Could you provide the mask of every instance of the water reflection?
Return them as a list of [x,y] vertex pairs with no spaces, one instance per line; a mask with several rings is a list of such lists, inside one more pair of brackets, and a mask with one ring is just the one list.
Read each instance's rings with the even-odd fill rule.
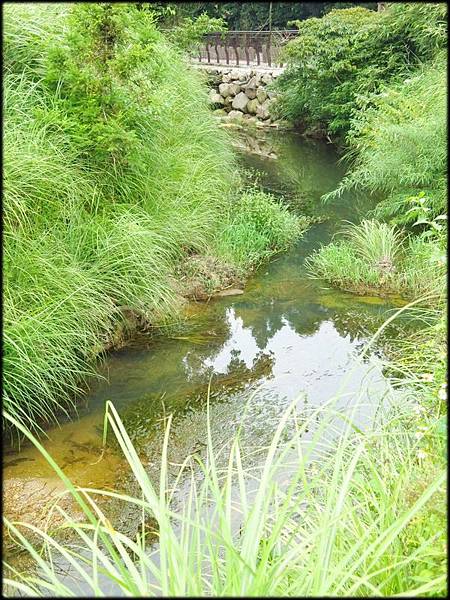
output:
[[[153,338],[150,343],[112,353],[103,368],[105,380],[91,384],[86,411],[80,411],[80,419],[50,431],[44,444],[58,463],[66,466],[66,474],[81,486],[118,487],[118,475],[126,473],[126,466],[112,444],[105,460],[99,462],[105,399],[113,401],[141,455],[151,478],[158,482],[165,414],[174,413],[174,419],[169,448],[169,463],[179,464],[190,454],[203,452],[207,433],[206,401],[210,382],[210,429],[215,449],[224,448],[237,428],[241,428],[244,466],[258,459],[254,450],[269,442],[284,410],[295,398],[298,419],[305,421],[309,415],[335,397],[334,408],[338,413],[352,413],[356,424],[363,426],[370,422],[387,386],[375,353],[360,361],[357,353],[400,301],[360,298],[355,295],[330,289],[322,282],[308,279],[304,266],[305,257],[321,244],[329,241],[343,219],[357,220],[369,207],[368,201],[359,207],[348,196],[325,207],[319,203],[320,196],[334,187],[345,172],[329,145],[307,142],[294,136],[272,134],[271,143],[277,159],[245,155],[245,166],[256,168],[266,189],[286,194],[293,207],[308,201],[311,214],[327,212],[329,219],[312,227],[292,251],[263,266],[248,282],[243,296],[216,299],[207,304],[194,305],[182,336]],[[53,477],[52,470],[35,448],[29,447],[22,450],[22,462],[12,461],[4,470],[4,478]],[[130,532],[139,524],[140,514],[120,513],[118,529]],[[326,425],[323,439],[339,435],[339,428]],[[324,413],[317,412],[313,423],[323,423]],[[127,490],[133,493],[132,483],[126,480]],[[305,433],[306,438],[314,433],[312,428]]]
[[[145,449],[147,456],[158,456],[164,415],[172,411],[175,415],[171,454],[175,462],[181,461],[206,434],[206,402],[208,386],[211,381],[211,426],[218,443],[231,436],[236,426],[245,424],[245,437],[250,446],[269,439],[280,415],[290,401],[298,397],[298,415],[305,415],[312,408],[321,406],[333,396],[346,378],[346,393],[338,402],[340,409],[347,410],[357,397],[364,398],[358,417],[360,424],[369,420],[385,386],[380,366],[372,355],[364,364],[356,359],[359,350],[395,306],[395,302],[373,301],[327,288],[324,283],[306,277],[304,259],[322,243],[327,243],[344,218],[358,218],[354,203],[348,196],[325,207],[317,202],[322,194],[333,188],[345,172],[331,147],[284,134],[272,134],[271,141],[278,159],[245,155],[245,165],[259,169],[262,183],[269,189],[286,190],[289,198],[308,197],[317,213],[327,210],[328,221],[313,225],[293,250],[265,265],[249,280],[243,296],[219,298],[193,307],[183,335],[155,338],[149,344],[125,349],[111,354],[103,368],[105,380],[93,384],[88,399],[88,407],[78,421],[50,431],[46,446],[61,464],[67,464],[67,476],[75,475],[79,485],[96,485],[98,475],[90,467],[98,457],[105,400],[112,400],[122,416],[130,434]],[[31,447],[20,454],[30,462],[12,462],[4,471],[5,478],[29,476],[31,464],[42,478],[52,471]],[[115,472],[108,472],[108,483],[114,484]],[[246,404],[252,392],[251,407]],[[157,475],[157,460],[153,467]]]

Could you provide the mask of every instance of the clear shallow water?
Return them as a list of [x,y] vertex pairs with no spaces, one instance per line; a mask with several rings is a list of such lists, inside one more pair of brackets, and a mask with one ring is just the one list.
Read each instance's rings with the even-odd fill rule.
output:
[[[303,261],[314,249],[329,241],[343,219],[357,221],[368,212],[370,202],[357,203],[346,196],[328,206],[319,203],[320,195],[334,188],[344,173],[331,146],[316,142],[309,142],[293,134],[271,132],[260,135],[259,142],[252,141],[252,151],[261,151],[273,158],[266,158],[246,152],[239,154],[243,167],[258,172],[262,186],[278,194],[284,193],[292,209],[301,211],[305,201],[311,214],[327,215],[327,219],[312,226],[294,248],[263,266],[247,281],[244,295],[213,299],[208,303],[192,303],[187,309],[187,322],[178,334],[168,337],[138,338],[131,347],[111,353],[101,371],[107,379],[93,384],[78,420],[50,430],[44,444],[68,476],[78,485],[105,488],[126,480],[127,467],[121,457],[111,448],[99,463],[105,400],[111,400],[119,411],[151,474],[157,478],[164,415],[175,413],[169,456],[170,461],[180,464],[188,454],[203,450],[206,433],[206,403],[208,384],[211,383],[211,425],[215,447],[222,447],[239,425],[243,426],[245,446],[250,449],[268,442],[284,409],[296,397],[299,417],[322,405],[334,394],[346,376],[345,395],[338,402],[338,409],[350,411],[357,397],[360,404],[354,419],[362,427],[370,421],[386,386],[380,367],[373,355],[364,362],[357,361],[357,353],[393,309],[404,304],[401,300],[361,297],[327,288],[326,283],[308,278]],[[19,478],[53,478],[53,471],[34,448],[26,445],[21,452],[5,456],[4,480]],[[250,145],[242,137],[241,145]]]

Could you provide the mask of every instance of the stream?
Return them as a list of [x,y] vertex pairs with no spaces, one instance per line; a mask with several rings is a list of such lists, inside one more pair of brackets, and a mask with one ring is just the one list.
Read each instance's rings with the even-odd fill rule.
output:
[[[157,477],[165,414],[174,414],[168,460],[179,465],[189,454],[202,451],[206,437],[206,393],[210,384],[210,418],[214,447],[221,448],[240,425],[243,431],[243,444],[249,450],[268,443],[283,411],[297,397],[297,413],[301,416],[325,403],[336,391],[347,373],[346,394],[338,403],[338,410],[350,409],[358,396],[359,404],[354,417],[359,427],[370,423],[386,385],[378,358],[382,350],[376,349],[362,362],[357,360],[358,352],[393,310],[405,304],[400,298],[363,297],[330,288],[325,282],[308,277],[304,264],[304,259],[322,244],[329,242],[344,220],[359,221],[374,204],[370,198],[356,200],[348,195],[326,205],[319,201],[321,195],[335,187],[345,172],[332,146],[323,142],[307,140],[291,132],[264,131],[255,138],[240,134],[237,141],[239,160],[250,178],[257,174],[261,186],[277,195],[284,196],[292,209],[324,218],[314,223],[290,251],[261,266],[248,280],[243,295],[213,298],[208,302],[191,303],[187,306],[185,324],[168,335],[138,336],[130,346],[109,354],[99,371],[104,378],[93,383],[76,419],[49,430],[44,445],[72,481],[80,486],[128,489],[127,464],[113,447],[100,459],[105,400],[113,402],[151,475]],[[25,444],[20,452],[9,450],[4,457],[4,512],[13,519],[33,516],[32,496],[37,483],[49,491],[62,489],[44,458],[30,445]],[[117,518],[131,527],[132,517],[121,515]]]

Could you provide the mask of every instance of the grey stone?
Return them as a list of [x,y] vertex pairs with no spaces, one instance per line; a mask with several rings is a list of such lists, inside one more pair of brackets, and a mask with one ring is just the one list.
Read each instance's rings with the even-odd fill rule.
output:
[[248,77],[249,76],[245,73],[241,73],[238,78],[239,81],[245,81]]
[[221,95],[217,93],[214,89],[211,89],[209,93],[209,102],[214,105],[215,104],[224,105],[224,100]]
[[249,100],[248,96],[243,92],[238,93],[233,100],[232,105],[233,108],[241,111],[246,112],[246,107]]
[[228,73],[224,73],[222,76],[222,81],[225,82],[230,82],[232,78],[230,74]]
[[233,69],[230,73],[230,78],[231,80],[235,80],[240,79],[241,74],[239,70]]
[[226,116],[226,114],[227,114],[225,110],[221,108],[213,110],[213,114],[214,114],[218,116]]
[[242,89],[240,85],[237,83],[230,83],[230,91],[232,96],[234,96],[238,94],[241,90]]
[[263,120],[268,119],[270,116],[269,109],[270,103],[271,105],[270,100],[266,100],[265,102],[258,107],[256,113],[259,118]]
[[273,78],[271,74],[269,73],[265,74],[264,74],[261,79],[262,83],[267,84],[271,83],[273,80]]
[[256,96],[258,100],[262,105],[267,98],[267,94],[265,90],[260,87],[257,91],[256,94]]
[[255,115],[257,114],[257,111],[260,106],[259,102],[258,102],[257,98],[253,98],[255,99],[250,99],[247,104],[247,109],[248,113]]
[[221,83],[219,86],[219,93],[220,93],[222,97],[226,98],[227,96],[231,95],[231,87],[229,83]]
[[259,82],[256,76],[252,76],[249,81],[245,87],[247,88],[256,89],[258,86]]
[[238,110],[231,110],[228,114],[229,119],[237,120],[241,120],[243,117],[244,116],[242,112]]
[[233,101],[233,97],[231,96],[227,96],[224,100],[224,105],[227,106],[231,106],[231,105]]
[[248,98],[251,100],[255,98],[256,98],[256,93],[257,93],[255,88],[251,88],[245,87],[244,90]]
[[214,294],[214,296],[221,297],[239,295],[245,294],[243,293],[245,292],[241,289],[235,288],[231,289],[225,289],[218,292]]

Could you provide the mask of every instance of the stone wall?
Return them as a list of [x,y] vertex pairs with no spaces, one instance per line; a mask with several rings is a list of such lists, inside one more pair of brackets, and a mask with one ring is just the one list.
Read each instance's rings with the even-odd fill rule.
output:
[[276,96],[271,85],[280,73],[280,69],[267,70],[227,68],[210,67],[205,69],[210,87],[209,99],[212,107],[217,115],[224,117],[228,120],[258,123],[263,126],[274,126],[273,118],[270,112],[270,107]]

